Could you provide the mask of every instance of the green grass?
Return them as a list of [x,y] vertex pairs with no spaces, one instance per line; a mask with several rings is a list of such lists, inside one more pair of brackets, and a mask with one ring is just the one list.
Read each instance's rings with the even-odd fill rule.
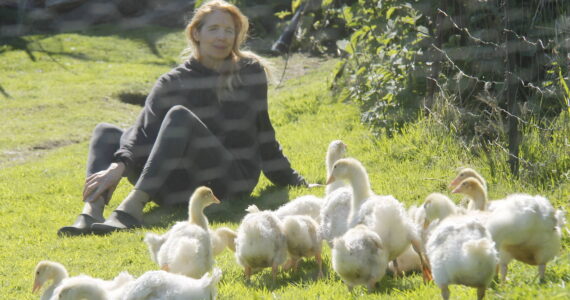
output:
[[[159,208],[150,204],[146,209],[145,228],[103,237],[93,236],[70,238],[57,238],[56,229],[72,222],[82,207],[81,194],[88,143],[92,128],[101,121],[126,126],[132,123],[141,107],[118,101],[124,94],[145,95],[157,77],[177,63],[179,51],[184,45],[181,32],[156,27],[124,32],[111,27],[102,27],[88,32],[26,37],[31,56],[24,49],[0,44],[0,86],[11,98],[0,95],[0,114],[3,130],[0,142],[0,299],[38,299],[31,292],[34,266],[41,260],[54,260],[65,264],[71,276],[83,273],[102,278],[111,278],[125,270],[136,276],[158,268],[150,259],[143,237],[146,231],[163,233],[175,222],[186,217],[186,208]],[[360,123],[359,110],[352,104],[335,102],[327,89],[336,60],[322,60],[317,69],[284,82],[283,87],[270,89],[270,112],[278,137],[294,167],[311,182],[325,182],[324,154],[331,139],[343,139],[348,145],[349,155],[360,159],[368,169],[374,192],[381,194],[392,194],[407,205],[420,204],[429,192],[444,192],[457,167],[466,165],[479,169],[490,183],[490,197],[495,200],[515,191],[544,194],[557,206],[569,209],[570,183],[547,187],[533,186],[500,172],[492,176],[484,157],[476,157],[450,134],[443,131],[432,120],[424,119],[407,126],[403,133],[392,138],[376,137]],[[433,299],[439,297],[439,290],[433,283],[425,285],[418,274],[398,279],[384,277],[371,295],[362,286],[349,293],[330,266],[330,249],[325,246],[325,278],[316,281],[316,263],[312,260],[304,261],[296,274],[280,274],[276,282],[272,282],[269,269],[254,275],[250,284],[246,283],[232,253],[226,252],[216,259],[216,265],[223,269],[223,277],[219,289],[220,299],[410,299]],[[564,232],[563,247],[560,256],[548,265],[546,283],[540,285],[535,278],[536,268],[517,262],[511,263],[508,283],[494,284],[488,291],[488,299],[567,299],[570,295],[566,286],[570,279],[570,257],[568,232]],[[227,205],[220,210],[212,210],[210,221],[214,228],[222,225],[236,228],[247,204],[256,203],[262,208],[274,208],[292,198],[309,193],[323,195],[323,188],[275,188],[263,177],[251,197]],[[451,290],[453,299],[474,299],[475,290],[454,285]],[[106,211],[106,216],[129,191],[130,185],[123,181]],[[309,59],[297,56],[297,70]],[[272,59],[276,65],[282,65],[281,59]]]

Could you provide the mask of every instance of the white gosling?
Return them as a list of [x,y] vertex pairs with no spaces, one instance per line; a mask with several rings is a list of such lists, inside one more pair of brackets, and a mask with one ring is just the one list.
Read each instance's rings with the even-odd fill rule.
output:
[[[285,204],[275,211],[276,214],[282,221],[285,216],[302,215],[306,215],[312,217],[320,225],[322,221],[322,213],[321,213],[323,205],[329,201],[313,195],[306,195],[292,200]],[[325,159],[325,164],[327,171],[327,176],[329,175],[333,165],[338,159],[343,158],[346,152],[346,146],[340,139],[330,142]],[[344,186],[343,182],[339,182],[325,186],[325,195],[328,195],[337,189]]]
[[[554,209],[548,199],[538,195],[534,196],[526,194],[512,194],[501,200],[493,201],[492,210],[488,212],[488,216],[485,225],[491,234],[499,252],[501,271],[501,280],[505,281],[508,270],[508,264],[513,258],[528,264],[538,266],[538,273],[540,280],[544,280],[546,264],[560,252],[562,227],[565,222],[563,212]],[[487,203],[485,190],[478,180],[471,178],[467,178],[452,192],[465,194],[477,203]]]
[[489,215],[487,211],[474,210],[470,210],[457,206],[448,196],[438,193],[433,193],[427,196],[422,206],[425,213],[425,218],[422,229],[422,237],[425,243],[433,230],[445,219],[452,216],[468,215],[470,217],[474,218],[485,225]]
[[106,299],[113,300],[120,300],[126,287],[132,282],[134,281],[134,277],[127,272],[123,272],[110,281],[103,280],[84,275],[69,278],[65,280],[55,289],[51,300],[75,300],[79,299],[96,300]]
[[[349,213],[352,194],[352,188],[343,181],[339,180],[326,185],[325,194],[325,199],[320,212],[320,230],[322,238],[332,247],[334,238],[342,236],[346,232],[348,228],[347,222]],[[327,178],[330,177],[334,164],[338,160],[345,157],[347,149],[346,144],[339,140],[335,140],[330,143],[326,153],[325,163],[327,174]]]
[[485,180],[482,175],[481,175],[475,170],[471,168],[465,167],[459,169],[457,176],[453,179],[449,185],[449,189],[454,189],[464,180],[468,178],[474,178],[480,182],[486,192],[487,190],[487,184]]
[[[89,278],[70,278],[64,282],[67,283],[61,285],[56,288],[53,295],[50,299],[53,300],[110,300],[112,299],[107,292],[101,285],[94,281]],[[115,299],[121,299],[119,298],[112,298]]]
[[442,220],[451,215],[459,213],[463,213],[465,211],[456,206],[454,202],[447,196],[443,194],[439,193],[433,193],[427,196],[422,206],[425,213],[425,220],[423,225],[423,229],[426,230],[428,227],[429,223],[439,219]]
[[50,281],[53,283],[41,294],[40,300],[47,300],[51,299],[55,289],[66,279],[68,278],[68,273],[65,267],[61,264],[56,262],[50,261],[41,261],[36,265],[34,275],[34,282],[32,292],[35,293],[39,292],[45,283]]
[[350,229],[342,236],[334,239],[332,251],[332,267],[351,291],[354,286],[361,285],[366,285],[370,293],[373,290],[376,283],[382,279],[386,272],[388,261],[388,254],[383,245],[379,235],[364,225],[360,224]]
[[331,194],[326,196],[325,201],[321,209],[320,214],[321,221],[320,228],[322,238],[332,247],[332,242],[334,238],[342,236],[348,230],[348,217],[350,210],[350,206],[352,195],[352,191],[350,187],[345,187],[334,190]]
[[213,255],[217,256],[223,252],[227,247],[230,251],[235,252],[235,239],[237,236],[237,232],[227,227],[221,227],[214,230],[210,230],[210,236],[212,245]]
[[278,268],[287,259],[287,243],[281,221],[275,215],[273,211],[260,211],[254,204],[245,209],[250,213],[243,218],[237,232],[235,257],[237,261],[244,269],[245,276],[248,281],[253,272],[264,268],[271,267],[273,280],[275,281]]
[[163,270],[188,276],[197,279],[202,277],[206,272],[210,271],[214,263],[212,247],[209,231],[207,218],[203,213],[204,208],[214,203],[221,203],[209,188],[205,187],[199,187],[194,192],[189,202],[189,220],[176,223],[165,235],[158,237],[154,234],[147,234],[145,241],[148,245],[151,256]]
[[112,280],[103,280],[85,275],[81,275],[73,277],[69,277],[66,269],[61,263],[50,261],[40,261],[35,268],[35,274],[33,292],[37,292],[41,290],[42,286],[47,282],[51,280],[52,284],[46,289],[40,298],[41,300],[62,299],[84,299],[96,299],[98,298],[89,298],[89,296],[80,296],[90,292],[97,294],[104,295],[104,297],[99,299],[119,299],[121,291],[126,285],[134,279],[131,275],[126,272],[122,272]]
[[308,216],[312,218],[318,223],[320,222],[320,213],[322,205],[324,200],[314,195],[305,195],[294,199],[286,203],[280,207],[275,211],[275,215],[282,221],[286,216],[300,215],[304,215]]
[[[411,245],[406,248],[406,250],[398,256],[395,260],[396,264],[391,260],[388,264],[388,270],[390,275],[397,277],[403,275],[422,271],[422,267],[419,255],[416,252]],[[396,271],[395,265],[397,265],[397,269]],[[395,273],[398,272],[398,274]]]
[[[396,265],[398,266],[398,270],[400,274],[395,274],[396,271],[393,262],[388,262],[388,269],[390,273],[396,277],[400,275],[417,272],[421,272],[422,268],[420,258],[411,245],[406,248],[406,250],[396,258]],[[424,235],[424,231],[419,228],[426,223],[426,214],[423,206],[411,205],[407,211],[408,215],[416,227],[417,231],[421,233],[421,238],[423,243],[425,244],[426,238]]]
[[[425,198],[424,202],[420,207],[412,206],[408,209],[408,214],[421,233],[422,242],[425,244],[431,232],[438,224],[442,220],[449,216],[457,214],[465,214],[466,210],[460,207],[456,206],[454,202],[446,195],[439,193],[431,193]],[[422,271],[420,259],[417,253],[413,251],[413,247],[409,246],[407,250],[397,258],[398,270],[403,273],[415,272]],[[391,261],[388,268],[394,273],[394,268]],[[471,214],[475,214],[475,212],[471,212]]]
[[149,232],[145,234],[144,241],[147,244],[150,256],[151,256],[151,260],[156,263],[159,264],[158,255],[159,250],[167,239],[171,231],[167,231],[165,234],[161,235]]
[[[340,159],[345,158],[347,150],[347,145],[340,140],[334,140],[328,146],[325,158],[325,163],[327,179],[331,175],[334,164]],[[341,181],[336,182],[329,184],[331,185],[326,185],[325,190],[325,194],[329,195],[337,189],[345,187],[347,185]]]
[[[482,175],[481,175],[475,170],[471,168],[463,167],[458,170],[457,176],[453,179],[449,185],[449,188],[452,190],[456,188],[462,181],[468,178],[473,178],[477,180],[483,187],[486,194],[488,190],[487,185],[485,180]],[[482,203],[475,203],[468,198],[463,198],[461,201],[461,206],[466,207],[470,210],[486,210],[486,207],[481,207]]]
[[[235,252],[235,238],[237,237],[237,233],[233,230],[227,227],[221,227],[214,230],[210,229],[209,230],[212,247],[213,255],[214,257],[220,255],[227,247],[230,251]],[[160,248],[168,236],[168,232],[162,235],[159,235],[151,233],[147,233],[144,240],[148,245],[150,254],[153,261],[158,263],[156,256]]]
[[[411,205],[408,209],[407,211],[408,215],[414,224],[419,225],[423,224],[426,216],[425,211],[422,206]],[[431,195],[436,194],[438,193],[434,193],[429,195],[425,198],[431,197]]]
[[431,273],[426,259],[424,250],[416,228],[404,209],[403,205],[391,195],[387,196],[378,196],[371,190],[367,172],[362,164],[357,160],[353,158],[339,159],[335,164],[331,175],[327,181],[327,185],[337,180],[345,180],[349,182],[353,190],[350,209],[348,226],[351,228],[358,224],[364,224],[378,234],[382,240],[385,250],[387,251],[389,260],[394,262],[395,275],[399,273],[396,258],[405,251],[410,244],[419,255],[422,262],[422,269],[425,280],[431,280]]
[[217,285],[221,278],[223,272],[218,268],[214,268],[212,274],[206,273],[201,278],[197,279],[192,278],[181,275],[169,273],[164,271],[150,271],[145,273],[129,285],[122,300],[205,300],[216,299],[217,295]]
[[[298,215],[307,215],[313,218],[317,223],[321,224],[323,216],[322,213],[323,206],[330,201],[313,195],[306,195],[295,199],[285,204],[275,211],[276,214],[282,221],[285,216]],[[344,157],[347,147],[340,139],[330,142],[325,159],[325,163],[328,177],[329,174],[335,161]],[[325,186],[325,195],[329,195],[334,191],[344,186],[343,182],[339,182]]]
[[321,239],[317,222],[307,216],[295,215],[297,216],[288,216],[283,219],[283,226],[284,232],[287,242],[287,248],[289,256],[289,260],[283,268],[286,269],[291,267],[296,272],[298,261],[303,257],[309,257],[314,256],[317,262],[318,268],[318,278],[323,277],[322,266],[322,239]]
[[[276,215],[282,220],[285,216],[298,215],[307,215],[313,218],[317,223],[321,224],[323,221],[323,217],[322,212],[323,206],[329,202],[329,200],[320,198],[313,195],[306,195],[295,199],[285,204],[275,211]],[[346,146],[341,140],[336,140],[331,142],[328,148],[325,160],[327,171],[327,177],[335,161],[345,156],[346,150]],[[344,186],[342,182],[340,182],[330,186],[328,184],[325,188],[325,195],[328,195],[335,190]]]
[[450,297],[449,284],[459,284],[477,288],[477,299],[483,299],[486,289],[493,278],[498,260],[498,255],[493,241],[489,233],[483,225],[475,219],[467,216],[452,216],[445,219],[434,229],[427,242],[427,250],[431,265],[435,283],[440,287],[442,298],[446,300]]

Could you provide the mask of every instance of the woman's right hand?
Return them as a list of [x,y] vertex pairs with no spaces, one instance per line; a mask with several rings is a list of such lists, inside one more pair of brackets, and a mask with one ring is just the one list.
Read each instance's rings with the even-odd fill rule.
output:
[[93,174],[87,178],[84,186],[83,195],[83,202],[92,202],[98,199],[99,197],[104,196],[105,203],[109,201],[116,188],[122,177],[123,173],[125,169],[125,165],[121,162],[117,163],[112,163],[107,169]]

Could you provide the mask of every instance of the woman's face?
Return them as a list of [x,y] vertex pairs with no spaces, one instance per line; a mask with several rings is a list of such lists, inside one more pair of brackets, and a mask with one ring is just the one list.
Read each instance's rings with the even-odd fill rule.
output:
[[214,11],[204,18],[204,22],[202,26],[199,30],[194,31],[193,35],[196,41],[198,41],[198,49],[201,62],[208,67],[216,67],[221,62],[229,56],[234,45],[236,31],[232,16],[228,13],[223,11]]

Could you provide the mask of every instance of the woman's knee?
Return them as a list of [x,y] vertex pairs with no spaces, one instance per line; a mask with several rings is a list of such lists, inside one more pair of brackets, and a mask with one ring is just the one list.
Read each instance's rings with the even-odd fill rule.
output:
[[174,125],[181,125],[187,127],[192,124],[197,122],[202,123],[200,119],[193,112],[187,108],[181,105],[176,105],[170,108],[165,117],[163,121],[167,124]]
[[122,129],[114,125],[107,123],[100,123],[95,126],[92,136],[92,141],[95,143],[101,143],[112,144],[119,143],[121,135],[122,135],[123,131]]
[[106,123],[103,122],[96,125],[93,131],[93,135],[109,135],[107,134],[121,135],[123,131],[122,129],[112,124]]

